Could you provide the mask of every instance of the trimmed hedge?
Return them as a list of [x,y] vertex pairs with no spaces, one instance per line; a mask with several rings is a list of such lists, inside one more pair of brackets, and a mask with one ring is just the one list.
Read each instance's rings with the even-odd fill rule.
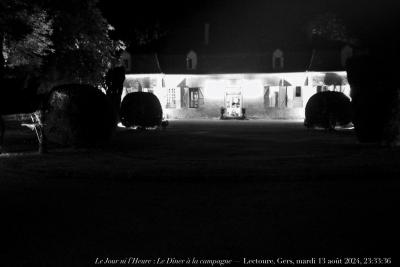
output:
[[121,105],[120,115],[122,124],[127,127],[137,126],[142,127],[149,127],[160,126],[162,120],[163,114],[161,105],[159,100],[154,94],[145,92],[136,92],[126,95],[124,98]]
[[109,141],[116,127],[116,115],[108,98],[98,89],[90,85],[72,84],[54,87],[51,91],[46,102],[45,129],[47,137],[50,141],[64,145],[82,146],[85,147],[102,145]]
[[327,129],[332,128],[336,125],[344,126],[348,124],[352,121],[352,116],[351,103],[349,98],[340,92],[326,91],[314,94],[309,100],[306,105],[305,112],[305,127],[322,127]]

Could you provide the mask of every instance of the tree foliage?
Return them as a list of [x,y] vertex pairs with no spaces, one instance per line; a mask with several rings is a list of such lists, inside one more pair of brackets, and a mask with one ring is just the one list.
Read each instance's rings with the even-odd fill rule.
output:
[[0,0],[1,15],[0,20],[1,60],[1,74],[5,67],[9,69],[28,66],[30,71],[35,70],[41,74],[44,83],[49,87],[62,83],[89,83],[98,85],[103,82],[103,78],[107,69],[116,61],[118,51],[123,48],[123,42],[115,41],[110,38],[109,34],[112,29],[97,7],[97,0],[78,0],[62,1],[40,0],[25,1],[21,0]]
[[1,73],[5,67],[12,68],[23,66],[31,67],[32,70],[42,65],[44,57],[54,52],[51,39],[52,31],[52,21],[47,11],[42,7],[38,1],[4,0],[0,0],[0,46],[1,52],[0,56],[1,60],[0,63]]
[[336,15],[332,13],[325,13],[317,16],[309,22],[308,27],[308,34],[312,41],[337,41],[341,42],[346,43],[350,41],[347,28],[342,20]]
[[21,39],[13,39],[12,36],[5,35],[5,39],[3,47],[3,51],[5,58],[5,62],[8,67],[28,66],[32,68],[36,68],[42,65],[43,61],[43,57],[50,54],[54,51],[50,37],[52,33],[51,20],[48,19],[48,15],[45,11],[37,10],[37,11],[26,16],[27,22],[33,29]]
[[116,52],[124,46],[121,42],[112,40],[109,36],[109,32],[112,28],[96,6],[98,0],[72,0],[52,3],[50,0],[50,7],[53,13],[54,27],[53,38],[55,53],[48,58],[47,72],[49,81],[65,81],[83,83],[90,83],[97,84],[101,83],[107,69],[113,64],[117,57]]

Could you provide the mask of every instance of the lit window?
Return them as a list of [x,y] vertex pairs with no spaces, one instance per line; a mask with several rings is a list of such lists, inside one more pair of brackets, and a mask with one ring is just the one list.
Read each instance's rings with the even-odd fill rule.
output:
[[200,88],[189,88],[189,108],[198,108],[199,106],[202,102],[204,98],[203,97]]
[[296,86],[295,91],[295,97],[301,97],[301,86]]
[[166,108],[176,108],[176,92],[175,88],[172,88],[168,89],[167,95],[167,99]]

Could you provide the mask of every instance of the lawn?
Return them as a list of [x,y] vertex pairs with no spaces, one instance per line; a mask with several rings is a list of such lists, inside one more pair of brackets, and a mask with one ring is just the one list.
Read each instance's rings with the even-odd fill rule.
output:
[[354,133],[349,130],[331,132],[308,130],[299,122],[254,120],[244,121],[205,120],[201,121],[171,121],[167,130],[141,132],[119,128],[110,145],[104,148],[91,150],[63,148],[50,145],[50,154],[37,155],[34,133],[14,126],[6,135],[5,153],[0,156],[0,199],[2,228],[1,239],[7,249],[0,251],[0,258],[9,265],[76,266],[87,266],[103,259],[139,258],[144,259],[170,258],[183,259],[191,257],[240,261],[249,257],[274,259],[280,256],[299,258],[324,256],[335,257],[359,256],[374,257],[393,257],[398,237],[397,205],[398,201],[400,165],[400,150],[357,143]]

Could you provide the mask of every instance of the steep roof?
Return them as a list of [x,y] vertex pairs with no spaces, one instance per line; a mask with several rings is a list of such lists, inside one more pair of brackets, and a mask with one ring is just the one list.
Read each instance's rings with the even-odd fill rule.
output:
[[283,50],[283,68],[273,68],[273,51],[265,52],[241,53],[197,53],[198,64],[196,70],[188,70],[186,64],[187,54],[182,53],[164,54],[134,54],[131,56],[132,60],[132,68],[130,73],[155,73],[178,74],[202,74],[225,73],[262,73],[285,72],[320,71],[336,71],[345,70],[341,63],[341,56],[340,49],[317,49],[315,50],[307,50],[287,51]]
[[146,73],[158,73],[162,72],[160,67],[157,61],[157,54],[153,53],[151,54],[137,54],[131,55],[131,69],[128,73],[139,73],[137,74]]
[[344,70],[344,66],[342,66],[341,59],[341,54],[339,49],[317,49],[312,52],[312,53],[308,70],[313,71],[335,71]]

